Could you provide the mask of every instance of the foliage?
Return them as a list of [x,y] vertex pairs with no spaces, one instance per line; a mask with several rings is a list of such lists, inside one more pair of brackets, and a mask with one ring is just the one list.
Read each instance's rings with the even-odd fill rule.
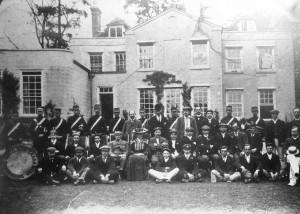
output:
[[73,0],[71,3],[65,0],[46,0],[42,1],[36,0],[26,0],[28,5],[30,9],[30,15],[32,16],[36,35],[39,42],[42,48],[68,48],[68,44],[71,38],[72,38],[72,34],[68,33],[68,30],[78,28],[80,27],[80,20],[82,16],[87,17],[87,12],[82,9],[78,9],[80,2],[84,5],[89,5],[88,0]]
[[182,83],[182,90],[183,88],[181,95],[182,93],[183,101],[183,106],[190,106],[191,108],[191,94],[192,88],[188,86],[188,84],[186,81],[183,85]]
[[182,83],[182,81],[176,79],[175,75],[171,74],[161,71],[156,71],[149,75],[146,75],[146,78],[142,80],[145,82],[149,82],[149,85],[151,85],[155,86],[155,90],[157,97],[157,103],[161,103],[161,100],[164,95],[163,96],[164,87],[166,84],[177,83]]
[[1,80],[0,79],[0,83],[2,91],[2,105],[3,109],[2,110],[5,115],[8,115],[14,111],[16,111],[18,110],[18,106],[20,102],[20,99],[17,93],[19,89],[19,79],[16,77],[15,77],[13,73],[10,73],[6,68],[3,72],[3,76]]
[[127,10],[130,8],[135,8],[137,11],[135,13],[138,19],[138,23],[140,23],[153,17],[168,9],[170,7],[171,3],[175,2],[175,0],[126,0],[126,2],[124,6],[124,9]]

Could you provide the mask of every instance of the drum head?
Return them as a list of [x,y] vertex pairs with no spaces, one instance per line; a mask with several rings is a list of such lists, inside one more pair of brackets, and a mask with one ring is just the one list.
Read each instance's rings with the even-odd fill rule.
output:
[[22,180],[26,179],[35,173],[35,168],[38,164],[38,160],[37,155],[35,149],[22,145],[17,145],[9,148],[4,154],[3,167],[5,174],[10,178],[16,180]]

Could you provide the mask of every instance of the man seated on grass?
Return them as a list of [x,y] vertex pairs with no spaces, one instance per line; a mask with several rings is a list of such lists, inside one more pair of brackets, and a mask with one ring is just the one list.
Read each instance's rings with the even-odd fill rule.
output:
[[69,160],[68,167],[67,171],[66,172],[67,176],[73,181],[74,181],[74,185],[76,186],[80,184],[84,184],[86,175],[89,170],[88,166],[89,164],[88,160],[83,156],[84,149],[81,147],[77,147],[75,150],[75,156]]
[[109,155],[109,153],[110,147],[105,145],[101,147],[101,151],[102,155],[97,157],[95,161],[94,167],[88,173],[90,178],[92,178],[94,184],[95,183],[104,183],[113,184],[117,182],[119,178],[119,173],[115,168],[115,162],[114,158]]
[[156,183],[166,182],[167,183],[171,183],[171,179],[177,174],[179,170],[176,165],[175,161],[171,155],[171,151],[167,148],[164,148],[162,152],[162,156],[159,160],[155,170],[150,168],[149,173],[152,177],[156,178]]
[[150,139],[149,143],[149,147],[151,152],[151,164],[152,168],[155,168],[161,155],[163,147],[163,144],[167,144],[168,147],[168,142],[166,138],[162,137],[161,136],[161,127],[157,127],[155,128],[154,129],[154,137]]
[[43,157],[40,162],[38,168],[38,172],[40,176],[42,183],[49,184],[58,185],[63,179],[65,175],[64,172],[66,171],[66,167],[63,163],[63,159],[55,155],[56,149],[55,147],[48,147],[47,150],[48,155]]
[[169,144],[169,149],[170,149],[172,153],[172,157],[175,158],[180,154],[182,154],[182,150],[181,145],[178,139],[177,138],[177,131],[174,129],[170,129],[172,130],[169,130],[170,135]]
[[261,156],[262,170],[265,177],[270,181],[274,181],[278,180],[281,168],[281,165],[279,157],[277,154],[273,153],[274,147],[275,146],[271,143],[267,143],[266,147],[267,153],[266,153]]
[[228,147],[224,145],[220,147],[220,152],[221,156],[216,160],[215,165],[215,170],[214,168],[211,172],[211,181],[212,183],[216,183],[217,181],[226,182],[232,182],[240,178],[241,176],[240,172],[237,172],[236,169],[236,164],[233,157],[230,154],[229,156]]
[[245,144],[244,147],[244,154],[241,155],[236,161],[238,166],[238,170],[241,172],[242,176],[244,179],[245,184],[252,182],[254,182],[258,183],[259,181],[259,173],[261,170],[261,164],[259,160],[254,156],[251,153],[251,148],[250,144]]
[[206,172],[203,170],[199,170],[197,163],[196,157],[194,157],[191,153],[191,144],[186,144],[182,146],[184,154],[180,155],[176,158],[177,166],[179,169],[179,171],[177,177],[180,181],[184,183],[191,182],[199,182],[203,181],[201,179],[204,175]]

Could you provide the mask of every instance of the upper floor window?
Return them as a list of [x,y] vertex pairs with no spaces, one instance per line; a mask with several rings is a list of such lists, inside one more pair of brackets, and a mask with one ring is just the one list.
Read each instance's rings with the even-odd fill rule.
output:
[[240,21],[239,25],[238,23],[239,29],[239,31],[256,31],[256,26],[255,21],[251,20],[242,20],[244,21]]
[[274,70],[274,48],[272,47],[258,47],[258,69],[262,71],[267,70]]
[[191,40],[192,46],[192,51],[191,56],[192,54],[191,63],[191,67],[196,69],[199,68],[208,68],[209,66],[209,48],[208,41],[206,40],[193,40],[192,42]]
[[139,46],[139,67],[142,69],[150,69],[154,68],[154,43],[140,43]]
[[36,108],[40,106],[42,106],[42,88],[41,83],[42,85],[41,76],[41,72],[22,72],[22,92],[23,110],[23,114],[27,114],[32,115],[36,113]]
[[231,48],[226,48],[225,52],[226,54],[226,71],[229,72],[241,72],[242,70],[242,60],[241,47],[229,47]]
[[109,27],[109,37],[123,37],[123,28],[121,27]]
[[125,72],[126,70],[126,53],[124,52],[117,52],[115,53],[116,59],[116,72]]
[[102,72],[102,53],[89,53],[90,57],[90,61],[91,71],[97,73]]

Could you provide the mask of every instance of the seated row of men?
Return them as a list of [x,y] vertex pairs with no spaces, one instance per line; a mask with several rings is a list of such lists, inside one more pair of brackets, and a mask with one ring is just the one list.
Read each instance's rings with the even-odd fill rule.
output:
[[[118,177],[115,168],[119,171],[123,177],[127,176],[129,168],[126,163],[132,166],[130,156],[133,155],[137,156],[142,155],[147,159],[150,167],[149,174],[157,178],[157,182],[164,180],[171,182],[172,177],[179,173],[176,177],[183,182],[190,181],[199,180],[209,172],[213,183],[217,180],[232,181],[243,176],[246,184],[247,183],[258,178],[259,172],[261,172],[271,180],[276,180],[282,172],[281,165],[278,156],[272,152],[274,148],[273,144],[267,144],[267,154],[261,155],[262,144],[255,148],[247,142],[237,142],[232,134],[228,142],[215,139],[209,135],[209,126],[202,126],[202,136],[194,140],[192,135],[193,129],[189,127],[186,130],[186,136],[179,142],[176,136],[176,130],[170,130],[171,134],[169,142],[161,136],[161,128],[157,127],[154,132],[155,136],[150,141],[146,140],[146,144],[142,146],[138,144],[143,149],[137,148],[138,140],[133,140],[130,145],[121,138],[122,133],[117,131],[115,133],[116,140],[108,143],[108,146],[101,144],[101,140],[100,135],[94,135],[94,143],[88,149],[84,149],[85,145],[80,145],[79,138],[79,134],[74,134],[72,144],[67,146],[66,150],[63,152],[62,144],[57,141],[55,134],[51,134],[51,143],[47,144],[47,147],[54,147],[58,155],[62,155],[68,159],[71,157],[69,164],[74,162],[74,158],[78,160],[87,157],[89,160],[86,165],[86,169],[80,169],[81,174],[76,172],[72,180],[76,179],[75,184],[81,183],[81,180],[88,174],[94,182],[109,182],[109,180],[117,181]],[[285,153],[294,170],[290,170],[290,181],[289,185],[295,186],[299,169],[298,163],[293,165],[298,159],[291,158],[292,152],[297,149],[293,143],[287,140]],[[106,176],[107,172],[98,174],[100,178],[96,176],[93,169],[97,162],[99,173],[99,166],[104,164],[103,157],[112,159],[110,166],[105,166],[106,171],[110,169],[109,176]],[[74,167],[72,166],[62,168],[71,179],[70,172],[74,173]],[[226,133],[226,124],[221,125],[221,134],[224,140]],[[292,137],[298,137],[298,128],[294,126],[292,133]],[[255,136],[255,126],[249,131]],[[137,136],[144,132],[136,132]],[[81,154],[77,155],[79,149]],[[171,160],[175,157],[175,162]],[[111,175],[114,179],[110,179]],[[134,150],[138,151],[135,154]],[[50,157],[45,156],[46,159]]]

